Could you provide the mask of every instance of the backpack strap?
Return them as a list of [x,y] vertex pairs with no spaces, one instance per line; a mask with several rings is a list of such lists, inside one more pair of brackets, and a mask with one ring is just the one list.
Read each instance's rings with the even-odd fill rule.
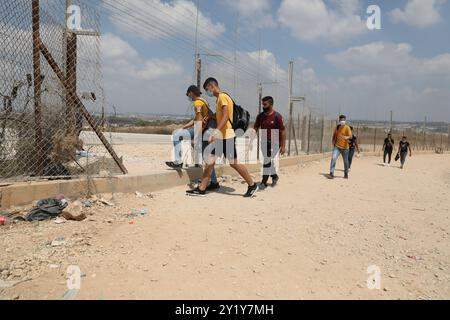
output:
[[[233,98],[227,93],[225,92],[221,92],[221,93],[226,95],[232,100],[233,104],[232,108],[233,106],[233,110],[235,106],[236,105]],[[233,125],[233,121],[229,115],[229,117],[228,121],[231,125],[232,127]]]
[[208,101],[200,97],[197,99],[201,101],[205,104],[206,108],[207,106],[209,116],[211,116],[213,113],[211,109],[210,108]]

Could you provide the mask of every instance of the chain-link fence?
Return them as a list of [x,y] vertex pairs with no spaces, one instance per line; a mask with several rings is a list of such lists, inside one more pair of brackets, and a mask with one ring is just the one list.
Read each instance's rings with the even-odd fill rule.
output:
[[399,147],[397,146],[404,135],[410,144],[413,150],[422,151],[434,151],[439,152],[446,151],[450,151],[450,138],[448,134],[440,132],[431,132],[421,128],[397,128],[393,127],[391,131],[390,126],[382,127],[372,127],[360,125],[354,125],[354,131],[358,138],[360,148],[365,151],[371,151],[375,152],[383,150],[384,141],[387,137],[388,133],[391,133],[395,143],[395,147]]
[[[439,152],[450,151],[450,134],[441,132],[435,132],[428,128],[404,127],[400,125],[394,126],[391,130],[390,125],[383,126],[369,125],[364,125],[349,122],[353,129],[353,133],[357,136],[360,149],[366,152],[373,152],[382,151],[384,142],[387,137],[388,133],[391,133],[397,148],[403,136],[405,135],[413,150],[422,151],[434,151]],[[332,141],[333,134],[337,125],[337,121],[331,120],[321,113],[306,110],[303,115],[299,115],[295,122],[295,138],[291,133],[291,139],[287,144],[290,148],[290,155],[305,154],[314,154],[330,152],[333,148]]]
[[[126,169],[114,151],[109,139],[103,134],[109,130],[105,121],[105,99],[102,85],[100,27],[100,16],[94,9],[77,1],[45,0],[0,1],[0,92],[2,103],[0,110],[0,181],[19,181],[43,178],[87,177],[120,173],[126,173]],[[74,28],[70,28],[68,20],[73,19]],[[82,18],[80,25],[76,18]],[[71,7],[65,7],[69,2]]]
[[289,140],[289,133],[287,142],[288,152],[290,149],[290,155],[295,155],[302,154],[306,155],[311,154],[326,153],[332,151],[332,138],[336,125],[336,121],[331,120],[323,114],[314,111],[310,111],[305,108],[303,115],[298,115],[298,119],[293,122],[291,134]]

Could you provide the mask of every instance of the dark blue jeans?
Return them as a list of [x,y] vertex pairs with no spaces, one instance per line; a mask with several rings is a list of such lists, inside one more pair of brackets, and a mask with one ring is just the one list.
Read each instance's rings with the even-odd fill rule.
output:
[[353,158],[356,150],[355,148],[350,148],[349,150],[348,161],[349,169],[351,169],[352,165]]

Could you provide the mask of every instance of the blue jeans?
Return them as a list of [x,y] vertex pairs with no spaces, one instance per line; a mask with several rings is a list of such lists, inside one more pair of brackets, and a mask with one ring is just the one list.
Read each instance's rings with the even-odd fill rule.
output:
[[[185,140],[190,140],[194,139],[195,135],[195,131],[194,127],[189,129],[181,130],[177,130],[174,134],[172,138],[173,142],[175,158],[174,162],[177,163],[181,163],[182,161],[182,141]],[[212,172],[211,179],[211,183],[213,184],[217,184],[217,178],[215,170]],[[203,153],[205,149],[208,145],[208,142],[204,141],[202,141],[202,151]],[[201,136],[200,139],[202,138]]]
[[335,147],[333,151],[330,169],[330,173],[333,174],[334,174],[335,169],[337,160],[340,154],[341,155],[342,155],[344,162],[344,168],[345,174],[348,174],[349,168],[349,149],[341,149],[337,147]]
[[172,138],[173,142],[175,159],[174,163],[181,163],[182,161],[182,141],[185,140],[190,140],[194,139],[194,128],[189,128],[191,129],[182,129],[175,131]]

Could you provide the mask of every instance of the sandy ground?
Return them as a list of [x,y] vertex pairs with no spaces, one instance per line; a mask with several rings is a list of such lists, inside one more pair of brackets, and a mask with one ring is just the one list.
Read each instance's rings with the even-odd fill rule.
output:
[[[0,291],[0,297],[6,299],[61,299],[66,292],[67,265],[78,265],[82,272],[81,289],[77,292],[76,299],[364,299],[450,299],[450,155],[422,155],[409,159],[405,170],[381,167],[377,158],[357,158],[349,181],[339,178],[331,182],[322,175],[328,171],[328,160],[301,166],[282,169],[280,186],[257,194],[254,199],[243,199],[241,195],[247,187],[239,181],[227,180],[222,191],[205,198],[192,198],[184,196],[185,187],[174,188],[146,197],[119,194],[102,196],[112,198],[113,206],[96,205],[88,211],[89,218],[82,222],[68,222],[58,225],[51,221],[47,222],[0,227],[0,267],[4,281],[30,280]],[[379,266],[381,273],[381,290],[367,289],[367,268],[372,265]],[[149,213],[141,217],[130,216],[131,211],[145,207]],[[53,247],[50,243],[59,236],[65,239],[61,246]]]

